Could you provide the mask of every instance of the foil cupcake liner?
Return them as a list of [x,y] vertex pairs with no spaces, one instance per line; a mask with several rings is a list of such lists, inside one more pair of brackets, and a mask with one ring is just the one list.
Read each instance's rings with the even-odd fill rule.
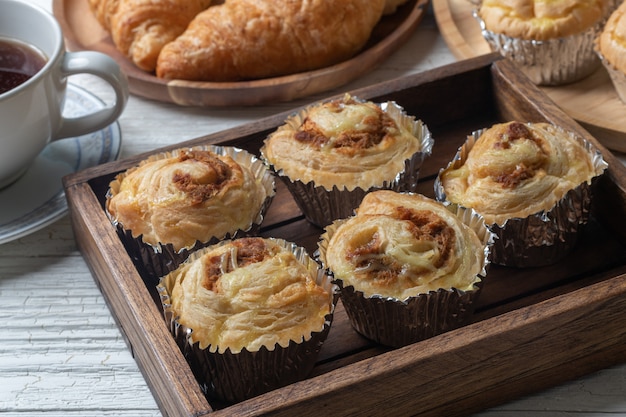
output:
[[600,67],[600,62],[594,51],[594,41],[602,26],[602,22],[599,22],[591,28],[579,34],[559,38],[540,41],[516,38],[493,32],[487,29],[477,9],[473,9],[473,15],[480,25],[482,35],[492,50],[497,52],[516,63],[524,74],[536,85],[561,85],[571,83],[582,79],[588,76]]
[[[405,300],[379,295],[366,296],[362,291],[358,291],[351,285],[344,285],[343,280],[334,277],[333,281],[339,286],[340,296],[351,325],[356,331],[368,339],[383,345],[397,348],[421,341],[463,326],[470,322],[485,281],[490,262],[490,253],[494,238],[493,234],[486,226],[481,216],[471,209],[455,206],[447,206],[448,210],[455,214],[467,225],[475,231],[484,246],[483,254],[484,258],[482,269],[477,276],[472,290],[444,289],[418,294]],[[350,219],[339,219],[328,226],[320,238],[315,256],[322,265],[326,265],[326,254],[330,240],[338,227]]]
[[[494,233],[496,238],[492,248],[491,263],[505,266],[522,268],[544,266],[556,263],[570,253],[576,244],[581,230],[588,222],[592,200],[592,189],[595,182],[608,166],[601,154],[591,143],[573,134],[569,133],[592,157],[595,175],[590,182],[584,182],[566,193],[551,209],[533,214],[524,218],[509,218],[502,224],[493,223],[486,226]],[[475,143],[485,130],[481,129],[472,133],[460,148],[448,166],[440,171],[434,183],[435,199],[445,204],[455,205],[447,200],[445,191],[441,182],[441,173],[445,170],[457,168],[463,165]]]
[[[207,150],[219,155],[228,155],[241,165],[249,167],[252,173],[266,190],[267,196],[260,208],[257,215],[248,228],[235,230],[222,236],[214,236],[204,242],[197,241],[193,246],[177,249],[169,242],[160,242],[156,245],[145,242],[142,236],[134,236],[131,230],[125,229],[124,225],[113,217],[109,212],[105,202],[105,213],[115,228],[125,248],[142,277],[148,284],[153,286],[157,284],[160,277],[176,269],[191,253],[225,239],[232,239],[245,236],[254,236],[258,234],[265,215],[275,195],[275,181],[273,173],[265,165],[261,160],[244,150],[234,147],[228,147],[211,145],[195,146],[189,149]],[[182,149],[171,151],[150,156],[145,162],[166,158],[177,155]],[[125,174],[121,173],[113,180],[106,194],[106,202],[111,197],[114,187],[118,187]]]
[[359,187],[352,189],[335,185],[330,190],[322,186],[316,185],[314,181],[307,183],[289,178],[287,174],[273,165],[261,154],[262,158],[286,186],[306,219],[311,223],[322,228],[329,224],[334,220],[351,216],[366,194],[375,190],[388,189],[400,192],[406,191],[411,192],[416,191],[418,182],[420,169],[426,157],[431,155],[434,142],[432,135],[427,126],[420,120],[406,114],[401,106],[394,102],[380,103],[382,110],[388,113],[396,122],[405,127],[415,135],[421,142],[420,150],[404,161],[404,169],[396,174],[394,178],[381,179],[381,182],[366,189]]
[[[189,364],[205,395],[210,399],[228,404],[237,403],[304,379],[309,375],[314,367],[319,353],[329,333],[333,320],[335,307],[338,300],[338,289],[324,269],[301,247],[293,243],[274,238],[267,238],[279,243],[293,253],[298,260],[317,272],[317,283],[325,288],[329,293],[330,313],[326,315],[322,330],[304,336],[299,340],[291,340],[287,346],[276,345],[271,347],[262,346],[258,351],[250,351],[245,348],[235,354],[228,349],[221,351],[218,346],[210,345],[203,349],[193,339],[193,330],[180,324],[171,306],[170,293],[175,281],[175,271],[161,278],[157,288],[162,305],[164,319],[171,333]],[[191,262],[202,255],[203,249],[190,255],[187,262]],[[215,245],[227,244],[226,240]]]
[[626,105],[626,74],[618,69],[614,66],[607,60],[606,60],[602,54],[599,50],[596,44],[595,52],[609,75],[615,91],[622,102]]

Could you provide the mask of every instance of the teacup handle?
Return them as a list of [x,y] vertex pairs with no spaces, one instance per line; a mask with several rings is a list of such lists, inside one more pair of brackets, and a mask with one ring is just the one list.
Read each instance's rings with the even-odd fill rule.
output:
[[125,107],[128,97],[128,81],[118,64],[109,56],[99,52],[91,51],[78,51],[76,52],[66,52],[61,63],[61,74],[65,76],[88,73],[100,77],[111,85],[116,97],[115,103],[93,113],[73,118],[62,117],[60,127],[54,136],[52,140],[79,136],[102,129],[114,122],[120,115]]

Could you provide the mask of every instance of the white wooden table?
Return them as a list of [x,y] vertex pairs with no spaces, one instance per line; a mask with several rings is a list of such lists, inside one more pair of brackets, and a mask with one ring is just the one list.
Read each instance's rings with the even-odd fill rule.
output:
[[[30,235],[0,246],[0,412],[4,416],[35,416],[44,414],[52,416],[161,416],[160,412],[148,387],[121,335],[75,243],[68,215],[55,223]],[[407,44],[373,72],[343,88],[299,101],[252,108],[188,108],[146,100],[132,96],[120,120],[123,139],[122,158],[239,125],[328,95],[449,63],[454,60],[438,32],[430,13]],[[539,416],[543,417],[572,416],[626,416],[626,365],[614,367],[484,412],[479,416]],[[70,80],[107,100],[113,95],[102,82],[89,76],[76,76]],[[50,10],[52,0],[31,0]]]

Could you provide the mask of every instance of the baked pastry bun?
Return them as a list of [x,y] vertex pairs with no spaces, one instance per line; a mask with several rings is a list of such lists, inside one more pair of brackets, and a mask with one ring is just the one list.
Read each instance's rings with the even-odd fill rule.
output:
[[565,37],[585,31],[599,22],[605,14],[608,4],[606,0],[482,0],[479,9],[479,14],[488,30],[512,37],[538,41]]
[[323,227],[334,219],[350,216],[367,191],[375,189],[392,189],[400,191],[413,191],[416,186],[422,161],[432,152],[433,139],[424,123],[405,113],[401,107],[392,102],[379,104],[358,99],[347,94],[340,99],[316,103],[289,117],[285,123],[267,137],[261,149],[261,156],[285,183],[308,220]]
[[626,3],[622,3],[610,16],[596,42],[596,51],[609,74],[616,91],[621,100],[626,104]]
[[597,175],[589,152],[570,134],[552,124],[544,123],[523,123],[514,121],[494,125],[482,132],[471,149],[462,165],[444,170],[439,177],[448,201],[474,209],[484,217],[487,223],[503,224],[509,218],[522,218],[541,211],[550,209],[570,190]]
[[484,0],[473,13],[481,28],[481,32],[491,49],[510,59],[537,85],[562,85],[580,80],[590,75],[600,66],[600,62],[594,51],[594,40],[610,8],[609,0]]
[[274,176],[261,161],[246,151],[232,147],[200,146],[156,154],[140,162],[137,166],[119,174],[110,184],[105,205],[107,214],[131,253],[148,275],[159,277],[172,270],[188,256],[189,252],[223,239],[244,235],[256,234],[275,193]]
[[318,267],[312,263],[302,263],[291,250],[271,239],[249,237],[225,242],[199,252],[192,261],[182,265],[174,272],[175,278],[170,294],[171,308],[179,323],[192,330],[192,341],[199,344],[200,348],[238,353],[244,348],[249,351],[257,351],[263,346],[272,350],[276,344],[286,348],[290,341],[300,341],[323,329],[327,315],[331,313],[332,297],[328,290],[317,282]]
[[421,150],[422,144],[416,134],[412,123],[404,123],[398,114],[386,112],[379,105],[346,95],[341,99],[326,102],[311,106],[304,112],[289,119],[265,140],[262,152],[266,160],[285,175],[303,182],[313,182],[329,190],[334,187],[352,189],[358,187],[366,189],[383,181],[392,179],[405,168],[405,161]]
[[164,47],[158,59],[156,73],[160,78],[220,82],[246,80],[273,77],[321,68],[338,63],[351,57],[363,48],[375,26],[382,16],[385,0],[354,0],[332,1],[326,0],[304,1],[282,0],[227,0],[222,4],[211,7],[196,16],[184,33]]
[[320,261],[332,274],[340,289],[340,295],[352,327],[364,336],[381,344],[397,347],[413,343],[461,326],[470,320],[487,272],[493,235],[486,227],[481,217],[473,211],[458,207],[449,207],[419,194],[399,193],[387,189],[367,194],[353,217],[336,221],[326,227],[318,245]]
[[573,133],[548,123],[523,123],[514,121],[494,125],[489,128],[473,133],[445,169],[441,170],[435,182],[435,193],[437,200],[474,209],[483,216],[489,228],[497,237],[492,249],[492,262],[506,266],[525,267],[548,265],[559,261],[569,253],[576,243],[581,230],[588,221],[592,199],[592,184],[608,168],[600,152],[590,143]]
[[113,187],[107,208],[111,216],[127,228],[134,231],[135,236],[142,235],[144,242],[156,245],[160,242],[170,243],[176,248],[191,247],[198,241],[204,242],[213,237],[224,237],[227,233],[249,228],[256,218],[265,200],[270,194],[266,188],[260,185],[250,168],[238,163],[229,154],[220,155],[209,150],[191,148],[175,151],[168,157],[150,160],[127,172],[119,182],[119,187]]
[[161,297],[165,318],[175,339],[183,351],[195,374],[210,397],[231,403],[240,401],[305,378],[313,369],[319,352],[329,332],[337,299],[336,288],[320,265],[300,247],[280,239],[251,237],[224,241],[193,253],[179,268],[162,278],[157,288]]
[[381,190],[366,195],[358,209],[356,215],[340,225],[333,234],[326,250],[325,262],[336,278],[342,280],[344,286],[350,285],[367,296],[379,295],[401,300],[432,291],[455,288],[464,291],[473,290],[485,263],[484,246],[474,231],[441,203],[418,194],[404,194],[386,190]]

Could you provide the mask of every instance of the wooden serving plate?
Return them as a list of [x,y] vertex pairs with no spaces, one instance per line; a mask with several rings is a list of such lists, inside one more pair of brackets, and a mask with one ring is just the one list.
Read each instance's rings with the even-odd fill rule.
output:
[[[351,92],[358,97],[378,101],[394,100],[427,124],[435,139],[434,151],[420,170],[420,193],[433,197],[433,182],[439,170],[446,165],[471,131],[505,120],[548,121],[575,132],[598,146],[610,166],[597,184],[592,218],[573,253],[555,265],[525,270],[491,266],[472,324],[399,349],[389,349],[363,339],[351,327],[340,303],[329,336],[321,351],[319,361],[308,379],[234,405],[218,404],[205,398],[189,366],[169,333],[155,299],[155,289],[147,287],[103,211],[103,204],[108,183],[116,173],[133,166],[149,154],[143,154],[88,169],[63,178],[77,243],[105,297],[163,413],[169,416],[268,416],[371,415],[373,409],[387,415],[461,416],[469,414],[626,360],[626,249],[626,167],[500,55],[490,54]],[[277,194],[262,227],[262,235],[284,238],[314,251],[321,230],[305,221],[288,192],[279,180]],[[282,124],[289,111],[246,125],[158,150],[216,142],[241,147],[257,154],[265,136]]]
[[410,0],[392,15],[383,17],[374,30],[368,43],[360,53],[347,61],[322,69],[273,78],[250,81],[234,82],[196,82],[180,80],[163,80],[134,66],[127,58],[116,49],[109,34],[102,28],[90,10],[88,0],[53,0],[53,13],[61,25],[69,50],[94,50],[108,54],[118,63],[129,78],[129,87],[132,94],[159,101],[176,103],[180,105],[216,107],[244,105],[257,105],[271,102],[292,100],[339,87],[365,74],[389,56],[408,39],[423,18],[428,0]]
[[[619,98],[605,69],[601,67],[590,76],[578,82],[561,86],[545,86],[539,87],[569,115],[590,131],[594,136],[610,149],[626,153],[626,105]],[[465,59],[491,52],[489,45],[482,36],[479,25],[471,13],[476,6],[469,0],[433,0],[432,4],[436,20],[441,34],[452,53],[459,59]]]

